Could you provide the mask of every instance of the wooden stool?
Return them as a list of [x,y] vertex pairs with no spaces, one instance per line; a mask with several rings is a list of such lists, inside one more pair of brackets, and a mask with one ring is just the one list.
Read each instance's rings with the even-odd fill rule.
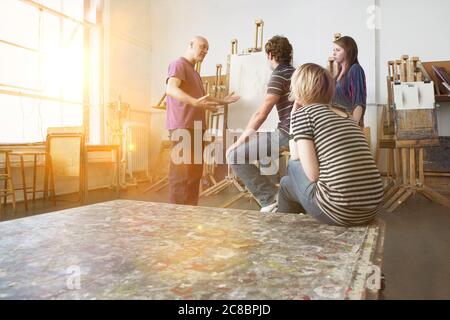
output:
[[[10,158],[18,158],[18,160],[12,162],[12,166],[19,167],[22,181],[22,185],[20,188],[16,187],[15,190],[22,190],[24,199],[25,210],[28,210],[28,194],[32,192],[32,200],[35,201],[37,192],[42,192],[44,201],[48,198],[48,190],[49,192],[48,184],[50,181],[50,191],[53,204],[56,205],[54,179],[52,163],[50,155],[46,152],[10,152]],[[33,169],[33,182],[31,187],[27,187],[25,167],[26,167],[26,158],[32,157]],[[36,188],[37,176],[37,168],[44,168],[44,180],[43,187],[40,191]],[[38,161],[40,157],[42,160]]]
[[9,156],[11,152],[10,150],[0,150],[0,155],[4,155],[4,167],[0,167],[0,181],[4,181],[3,189],[0,185],[0,196],[3,197],[3,203],[0,198],[0,209],[4,205],[6,211],[7,198],[10,194],[12,197],[12,203],[14,211],[16,211],[16,200],[15,195],[14,186],[11,175],[10,159]]

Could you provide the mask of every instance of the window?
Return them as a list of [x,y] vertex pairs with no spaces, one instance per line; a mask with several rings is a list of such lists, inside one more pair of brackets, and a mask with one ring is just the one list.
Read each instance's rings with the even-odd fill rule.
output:
[[[99,57],[100,29],[96,19],[101,0],[0,0],[0,143],[19,143],[45,141],[47,127],[76,126],[92,127],[89,118],[98,119],[94,111],[99,111]],[[99,123],[93,127],[99,128]]]

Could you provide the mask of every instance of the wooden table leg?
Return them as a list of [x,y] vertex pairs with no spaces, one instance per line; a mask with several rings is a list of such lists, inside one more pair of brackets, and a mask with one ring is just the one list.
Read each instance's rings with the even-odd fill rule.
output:
[[38,155],[36,154],[34,154],[34,158],[33,175],[33,198],[32,196],[33,203],[35,202],[36,194],[36,185],[37,167],[37,161]]
[[22,181],[23,193],[24,198],[25,210],[28,211],[28,207],[27,190],[26,182],[25,167],[24,162],[23,155],[21,155],[19,156],[20,160]]
[[81,163],[80,170],[80,187],[79,185],[80,193],[79,191],[80,197],[80,201],[83,205],[88,197],[87,195],[88,191],[88,169],[87,167],[88,153],[83,144],[81,144],[80,149],[80,155],[81,153],[80,159]]
[[44,202],[47,200],[48,196],[48,192],[49,188],[48,183],[49,185],[49,179],[50,165],[51,157],[49,153],[46,153],[45,157],[44,172],[44,185],[43,198]]
[[[7,190],[9,184],[9,187],[12,192],[12,203],[14,212],[16,212],[16,197],[14,184],[12,180],[12,175],[10,159],[8,153],[4,156],[6,157],[5,162],[5,170],[7,174],[7,176],[5,182],[5,189]],[[5,209],[6,211],[7,197],[7,191],[5,191],[4,201]]]
[[[55,182],[52,159],[50,155],[48,154],[45,156],[48,157],[48,166],[50,181],[51,194],[53,205],[56,206],[56,195]],[[48,177],[47,178],[48,180]]]

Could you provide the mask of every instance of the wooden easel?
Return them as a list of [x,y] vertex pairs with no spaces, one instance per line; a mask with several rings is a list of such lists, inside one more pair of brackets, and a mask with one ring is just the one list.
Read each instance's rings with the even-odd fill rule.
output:
[[[263,35],[264,21],[261,19],[256,19],[255,22],[256,29],[255,36],[255,46],[244,51],[247,53],[256,52],[260,52],[262,51],[263,41]],[[236,52],[237,54],[237,49]]]
[[[388,123],[384,127],[384,132],[390,136],[392,140],[379,140],[383,147],[388,149],[388,178],[392,181],[386,191],[384,208],[389,212],[393,212],[410,197],[419,192],[432,201],[450,208],[450,200],[425,185],[424,164],[424,147],[439,146],[435,109],[396,110],[394,100],[394,86],[399,85],[403,82],[421,82],[423,78],[423,72],[420,68],[420,58],[414,57],[410,60],[406,54],[399,60],[388,62],[388,71],[389,75],[387,79],[388,91],[388,105],[384,110],[382,119],[383,123]],[[424,80],[429,83],[429,78]]]
[[[241,186],[238,182],[234,173],[228,164],[228,174],[225,180],[223,188],[219,188],[219,192],[224,189],[231,185],[235,186],[239,193],[234,197],[225,203],[220,207],[227,208],[236,202],[243,198],[247,198],[250,201],[255,201],[260,207],[261,205],[259,202],[247,188]],[[254,48],[250,48],[246,50],[247,53],[256,52],[261,52],[263,49],[263,37],[264,21],[261,19],[256,19],[255,22],[256,29],[255,34],[255,44]],[[233,39],[232,44],[232,54],[237,54],[237,40]],[[228,61],[227,75],[229,81],[230,59],[230,55]]]
[[[329,57],[328,62],[328,70],[331,74],[334,79],[337,75],[338,71],[338,67],[336,62],[335,62],[333,57]],[[341,33],[336,33],[334,34],[333,35],[333,42],[341,38]]]
[[[199,195],[204,196],[217,194],[231,186],[235,187],[239,192],[237,195],[225,203],[220,206],[226,208],[243,198],[247,198],[251,201],[255,201],[260,207],[260,204],[250,192],[238,182],[237,178],[229,165],[228,166],[227,175],[223,180],[204,191]],[[263,44],[263,33],[264,21],[258,18],[255,22],[256,29],[255,36],[255,47],[245,50],[247,53],[256,52],[261,52]],[[237,40],[233,39],[231,43],[231,55],[238,53]],[[227,121],[228,117],[228,106],[224,106],[224,126],[225,130],[228,129],[228,125]],[[229,54],[227,65],[226,83],[228,88],[230,72],[230,65],[231,57]],[[226,131],[224,131],[223,138],[226,139]],[[224,151],[224,160],[225,158],[225,150]]]
[[[210,143],[222,143],[223,145],[225,130],[224,107],[217,111],[216,112],[206,111],[206,126],[208,130],[212,130],[213,141]],[[213,96],[217,98],[224,97],[228,91],[226,83],[226,77],[222,76],[222,64],[216,64],[216,74],[214,78],[210,77],[202,77],[204,84],[206,93],[211,95],[211,88],[209,84],[213,79]],[[206,181],[210,186],[209,188],[200,192],[200,196],[208,195],[210,190],[213,190],[221,182],[217,182],[215,175],[217,165],[212,159],[208,157],[207,162],[204,166],[203,181]],[[222,129],[221,133],[218,132]]]
[[[205,169],[203,178],[208,180],[213,185],[205,190],[201,191],[200,196],[208,196],[217,194],[231,186],[237,189],[239,194],[220,206],[225,208],[228,207],[243,197],[254,198],[238,181],[234,173],[229,165],[227,165],[227,173],[224,179],[218,182],[216,180],[214,176],[217,165],[215,164],[205,165]],[[221,126],[223,130],[221,136],[214,136],[215,143],[220,143],[224,146],[223,151],[223,159],[226,159],[226,148],[225,143],[227,135],[228,121],[228,105],[226,105],[219,112],[213,113],[209,112],[207,118],[208,124],[207,128],[212,129],[217,133]],[[216,65],[216,75],[215,79],[208,77],[203,77],[208,93],[209,87],[209,82],[214,82],[213,93],[215,97],[222,97],[228,94],[229,88],[229,84],[230,64],[231,56],[228,56],[227,71],[225,76],[222,75],[222,65]],[[238,43],[236,39],[231,40],[231,55],[238,54]],[[261,27],[258,23],[257,28],[257,34]],[[259,39],[258,34],[256,39]]]

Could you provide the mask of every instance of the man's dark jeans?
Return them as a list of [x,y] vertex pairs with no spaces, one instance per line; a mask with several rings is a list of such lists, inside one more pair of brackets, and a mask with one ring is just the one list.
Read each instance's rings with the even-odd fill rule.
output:
[[[201,155],[196,158],[201,158],[201,164],[194,164],[194,129],[184,129],[189,131],[191,145],[189,159],[188,163],[175,164],[172,158],[170,158],[169,181],[169,203],[176,204],[197,206],[198,202],[200,181],[201,181],[203,170],[203,142],[201,142]],[[172,146],[174,147],[181,142],[177,141],[172,141]],[[170,131],[171,141],[175,130]],[[203,131],[200,131],[196,134],[203,136]],[[200,141],[196,142],[200,144]]]

